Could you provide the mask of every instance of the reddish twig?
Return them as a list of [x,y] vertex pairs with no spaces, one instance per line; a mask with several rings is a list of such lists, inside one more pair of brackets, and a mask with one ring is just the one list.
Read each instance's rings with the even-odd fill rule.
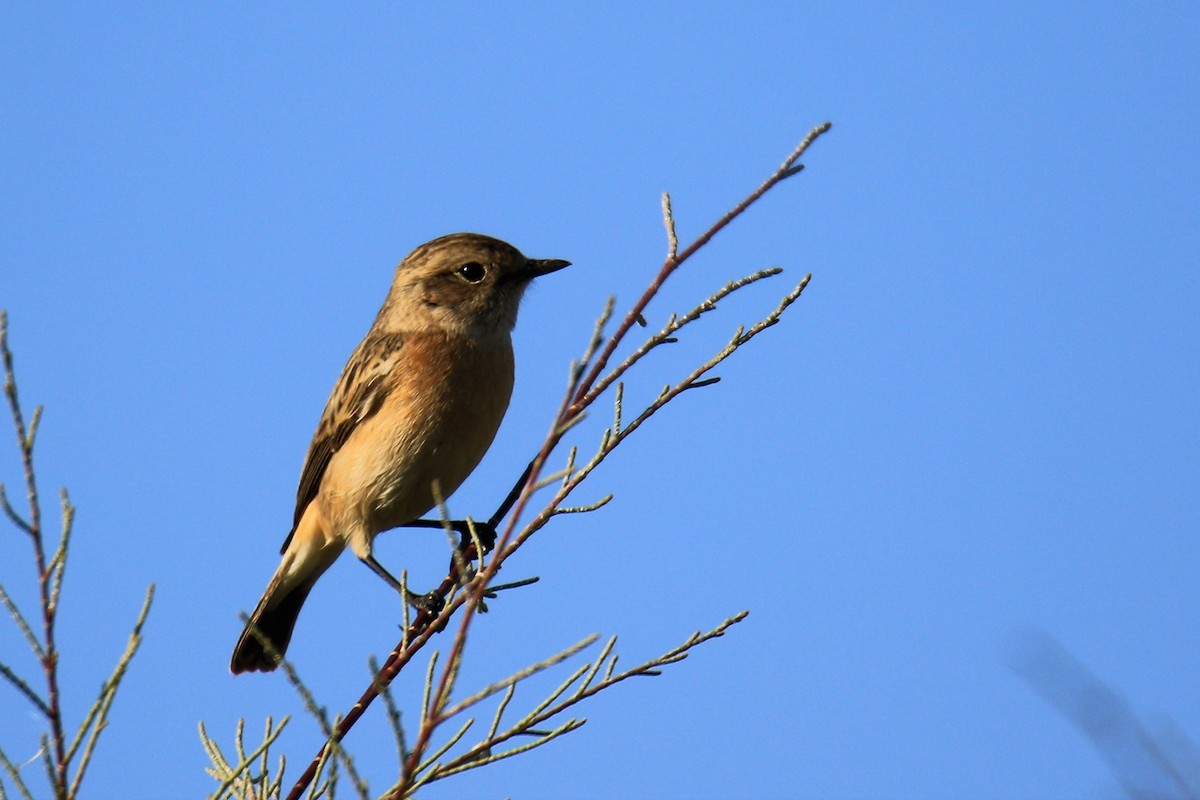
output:
[[796,163],[816,139],[831,128],[831,123],[827,122],[812,130],[789,155],[775,172],[741,202],[722,217],[681,252],[670,252],[658,274],[627,314],[594,362],[586,377],[581,381],[569,410],[571,416],[578,414],[603,391],[604,386],[592,387],[607,364],[613,353],[667,279],[675,270],[709,242],[712,238],[763,196],[768,191],[783,180],[796,174],[804,167]]
[[[582,413],[633,364],[628,361],[601,378],[612,356],[669,277],[711,239],[779,183],[803,170],[798,161],[815,140],[831,128],[830,122],[814,128],[763,183],[680,252],[676,238],[668,201],[664,200],[664,211],[668,226],[669,252],[663,266],[600,349],[599,332],[572,378],[550,430],[539,451],[490,520],[493,530],[503,518],[508,520],[496,544],[493,556],[463,591],[453,597],[436,617],[424,611],[418,614],[363,694],[337,725],[332,741],[340,742],[379,694],[434,634],[443,629],[459,608],[466,604],[440,679],[434,688],[426,718],[403,767],[402,778],[390,797],[401,798],[409,787],[436,726],[443,721],[442,711],[448,696],[454,666],[465,645],[466,632],[487,587],[508,556],[552,517],[556,508],[590,472],[590,466],[568,476],[545,507],[516,535],[516,528],[534,492],[547,459]],[[742,343],[775,321],[780,313],[805,288],[803,282],[765,322],[743,334],[740,330],[725,351],[664,393],[625,430],[616,434],[603,446],[609,450],[677,394],[712,382],[698,379]],[[460,584],[460,566],[475,557],[474,546],[469,544],[435,592],[447,599]],[[330,744],[324,745],[289,792],[286,800],[298,800],[313,780]]]
[[[0,355],[3,361],[5,394],[8,401],[19,446],[30,513],[28,520],[19,525],[29,536],[34,552],[42,613],[43,640],[41,644],[41,664],[47,681],[46,716],[51,730],[50,745],[53,751],[53,763],[49,765],[56,798],[68,797],[68,763],[65,750],[65,735],[62,722],[58,676],[58,653],[55,634],[57,603],[53,587],[56,565],[47,567],[43,536],[39,497],[33,462],[33,445],[42,409],[36,408],[27,427],[19,402],[12,355],[7,343],[7,316],[0,312]],[[11,518],[16,516],[5,501],[5,508]]]

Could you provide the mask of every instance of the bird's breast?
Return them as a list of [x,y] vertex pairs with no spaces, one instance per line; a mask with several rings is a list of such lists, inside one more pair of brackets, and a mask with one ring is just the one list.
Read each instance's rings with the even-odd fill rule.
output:
[[388,377],[389,387],[383,407],[352,438],[338,455],[353,457],[351,485],[342,487],[348,494],[348,506],[356,506],[371,536],[422,516],[437,504],[432,484],[437,482],[441,498],[448,498],[478,464],[492,442],[508,406],[513,385],[513,353],[507,334],[483,341],[440,333],[424,333],[406,337],[401,355]]

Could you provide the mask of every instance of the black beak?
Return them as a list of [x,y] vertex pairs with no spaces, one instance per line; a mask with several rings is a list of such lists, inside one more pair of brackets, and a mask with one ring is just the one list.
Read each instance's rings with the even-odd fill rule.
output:
[[528,259],[526,268],[523,272],[526,277],[530,279],[558,271],[571,265],[571,262],[559,259]]

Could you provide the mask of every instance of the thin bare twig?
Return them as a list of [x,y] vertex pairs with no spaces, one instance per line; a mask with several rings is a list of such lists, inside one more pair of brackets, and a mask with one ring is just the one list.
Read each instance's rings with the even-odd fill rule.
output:
[[592,387],[620,343],[650,302],[673,272],[777,184],[799,172],[798,160],[817,139],[831,128],[831,123],[827,122],[812,130],[789,155],[775,172],[770,175],[762,184],[699,236],[684,250],[668,257],[657,275],[614,332],[577,389],[569,410],[573,414],[583,409],[596,398]]
[[[705,633],[696,632],[682,644],[657,657],[615,675],[610,671],[615,661],[609,658],[617,637],[611,637],[594,661],[577,669],[529,712],[504,732],[498,732],[500,715],[508,702],[503,703],[486,738],[467,751],[433,770],[433,774],[425,777],[426,783],[514,755],[545,743],[582,725],[585,720],[572,718],[559,728],[548,732],[541,731],[537,728],[579,703],[616,684],[633,677],[659,675],[661,667],[684,660],[690,650],[712,639],[722,636],[732,626],[742,621],[749,613],[743,611]],[[525,735],[539,736],[538,740],[498,754],[492,752],[495,748],[516,737]],[[610,670],[599,683],[592,683],[600,667],[607,662]],[[559,700],[573,685],[576,689],[563,700]]]
[[41,667],[45,688],[44,692],[37,691],[8,664],[0,664],[0,674],[36,707],[46,720],[48,730],[40,739],[41,746],[37,758],[45,769],[52,796],[58,800],[70,800],[78,795],[100,735],[107,725],[109,712],[120,684],[141,640],[141,630],[149,610],[153,591],[150,587],[124,653],[85,715],[68,747],[63,713],[60,703],[59,665],[60,655],[56,639],[56,621],[74,523],[75,510],[65,489],[60,490],[61,533],[49,559],[34,463],[34,447],[43,411],[38,406],[26,420],[21,404],[15,373],[13,355],[8,343],[7,315],[0,310],[0,359],[4,372],[4,391],[14,428],[24,476],[28,513],[22,516],[12,506],[1,485],[0,499],[5,515],[25,536],[31,544],[36,575],[41,622],[37,631],[4,588],[0,586],[0,601],[22,634]]
[[[605,390],[650,349],[671,340],[671,334],[707,310],[705,303],[668,325],[669,332],[657,335],[621,365],[606,374],[610,360],[633,326],[644,322],[643,312],[669,277],[683,264],[776,185],[800,172],[799,159],[830,126],[828,122],[813,129],[765,181],[687,246],[680,251],[668,195],[663,198],[664,223],[668,238],[668,255],[661,268],[606,341],[602,333],[613,311],[611,298],[593,332],[582,361],[572,364],[567,390],[543,444],[487,524],[499,533],[492,557],[455,596],[450,596],[460,584],[462,570],[455,566],[435,592],[451,598],[437,616],[421,611],[406,629],[401,643],[394,649],[357,702],[330,733],[328,741],[293,786],[287,800],[298,800],[315,775],[331,743],[340,742],[378,695],[435,633],[441,630],[466,603],[439,677],[431,683],[431,696],[419,731],[405,762],[401,781],[388,796],[401,797],[409,789],[431,740],[433,728],[442,720],[470,624],[485,590],[510,554],[551,518],[567,496],[611,450],[667,402],[684,391],[709,385],[717,379],[702,377],[741,345],[778,321],[779,315],[800,295],[807,280],[790,293],[773,313],[746,331],[739,330],[728,346],[674,387],[669,387],[631,423],[623,424],[618,406],[614,411],[616,426],[606,437],[596,457],[583,467],[575,470],[573,452],[561,484],[545,507],[518,531],[516,527],[540,482],[544,465],[565,434]],[[777,272],[769,269],[727,286],[714,296],[717,301],[733,291]],[[614,658],[599,685],[611,685]],[[474,545],[462,557],[472,559]]]
[[12,354],[8,344],[7,314],[0,311],[0,356],[4,370],[4,391],[8,401],[20,453],[30,513],[22,525],[5,497],[5,514],[27,533],[32,544],[42,612],[42,628],[38,651],[47,686],[45,703],[48,708],[47,721],[50,727],[50,741],[52,764],[51,782],[56,798],[68,797],[68,763],[65,756],[65,736],[61,711],[58,672],[58,652],[55,635],[56,609],[53,596],[53,575],[46,562],[39,497],[33,459],[33,443],[41,414],[40,409],[36,409],[27,428],[19,399]]
[[662,196],[662,210],[665,228],[668,240],[668,250],[667,259],[672,260],[676,258],[678,254],[678,241],[674,217],[672,210],[670,197],[669,193],[664,192]]
[[75,738],[64,757],[69,764],[86,733],[86,741],[68,795],[74,798],[78,793],[81,782],[92,757],[100,735],[107,725],[109,712],[117,691],[132,659],[138,650],[142,640],[142,629],[148,616],[154,595],[154,583],[148,588],[141,608],[127,642],[126,648],[113,671],[102,687],[97,701],[85,716],[77,731]]

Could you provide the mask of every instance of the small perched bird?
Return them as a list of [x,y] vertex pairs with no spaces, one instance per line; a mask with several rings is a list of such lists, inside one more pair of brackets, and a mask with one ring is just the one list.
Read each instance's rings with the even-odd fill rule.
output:
[[494,438],[511,398],[514,365],[511,338],[523,292],[532,279],[569,266],[568,261],[528,259],[506,242],[471,232],[447,235],[418,247],[399,264],[388,294],[370,330],[352,354],[332,392],[307,453],[299,483],[293,525],[282,548],[282,560],[235,647],[229,667],[233,673],[274,670],[278,665],[252,631],[256,629],[281,657],[288,646],[298,614],[313,585],[347,547],[398,590],[400,584],[372,556],[372,541],[380,532],[413,522],[435,506],[434,481],[448,497],[476,467]]

